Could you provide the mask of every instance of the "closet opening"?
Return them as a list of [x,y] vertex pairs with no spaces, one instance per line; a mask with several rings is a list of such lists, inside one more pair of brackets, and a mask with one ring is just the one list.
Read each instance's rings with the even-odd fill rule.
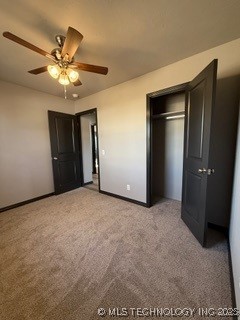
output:
[[156,92],[147,95],[147,150],[148,148],[147,159],[148,174],[147,181],[147,203],[149,207],[164,198],[166,198],[181,201],[182,197],[182,185],[183,163],[184,141],[185,107],[185,90],[187,83],[179,86]]

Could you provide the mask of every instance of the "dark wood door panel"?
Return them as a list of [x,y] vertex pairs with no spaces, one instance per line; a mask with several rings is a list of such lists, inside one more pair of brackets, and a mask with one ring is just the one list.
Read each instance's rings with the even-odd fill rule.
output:
[[202,81],[189,91],[189,111],[188,122],[189,120],[188,129],[189,127],[188,134],[188,158],[192,158],[190,157],[201,159],[202,157],[203,132],[204,116],[204,109],[205,103],[204,105],[205,85],[205,81]]
[[57,133],[57,149],[58,154],[72,153],[75,152],[74,130],[74,119],[70,119],[58,118],[56,116],[55,120],[55,124]]
[[215,99],[216,80],[217,68],[217,60],[214,60],[196,77],[189,84],[186,91],[186,110],[185,133],[184,158],[183,175],[182,213],[182,218],[194,235],[203,246],[205,245],[205,240],[207,224],[207,193],[208,179],[207,170],[209,161],[210,145],[211,122]]
[[77,177],[77,170],[76,161],[72,160],[74,161],[63,161],[59,162],[59,168],[60,182],[60,186],[63,186],[69,184],[76,183]]
[[185,184],[185,186],[184,199],[183,199],[187,214],[192,217],[195,221],[197,223],[199,223],[199,217],[200,213],[199,212],[200,202],[201,186],[202,178],[199,176],[189,171],[186,171]]
[[184,180],[183,201],[182,205],[184,209],[184,214],[182,211],[182,218],[194,235],[203,246],[205,245],[206,230],[205,225],[205,216],[203,212],[205,213],[205,202],[202,201],[205,195],[206,189],[205,190],[206,181],[205,183],[206,176],[201,176],[200,174],[196,174],[190,171],[186,170]]
[[77,118],[73,115],[49,111],[48,113],[49,117],[49,125],[51,146],[52,158],[55,193],[57,194],[65,192],[71,190],[75,188],[80,187],[81,183],[80,178],[80,170],[79,147],[79,141],[77,123]]

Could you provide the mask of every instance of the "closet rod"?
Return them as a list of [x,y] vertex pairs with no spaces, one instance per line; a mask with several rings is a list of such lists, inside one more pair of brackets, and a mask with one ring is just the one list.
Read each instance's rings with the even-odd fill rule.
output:
[[165,118],[166,120],[177,119],[183,118],[186,116],[183,114],[180,115],[168,116]]
[[152,115],[152,119],[166,118],[168,117],[169,119],[173,119],[179,116],[184,117],[185,115],[185,111],[183,110],[179,111],[168,112],[154,115]]

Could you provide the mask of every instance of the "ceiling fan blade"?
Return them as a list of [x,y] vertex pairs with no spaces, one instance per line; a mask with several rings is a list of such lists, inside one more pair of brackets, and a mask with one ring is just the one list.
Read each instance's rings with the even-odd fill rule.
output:
[[68,55],[68,61],[71,61],[73,57],[83,38],[83,35],[72,27],[69,27],[67,33],[65,41],[63,46],[61,55],[63,59],[67,53]]
[[78,86],[82,85],[81,81],[79,79],[74,82],[73,83],[74,86]]
[[43,67],[38,68],[28,71],[28,72],[32,74],[37,75],[39,74],[47,71],[47,66],[45,66]]
[[73,62],[70,66],[74,68],[76,68],[85,71],[101,74],[106,75],[108,72],[108,68],[106,67],[94,65],[83,63],[77,62]]
[[6,38],[11,40],[25,47],[42,55],[55,61],[55,57],[50,54],[47,52],[26,41],[13,34],[9,32],[3,32],[3,36]]

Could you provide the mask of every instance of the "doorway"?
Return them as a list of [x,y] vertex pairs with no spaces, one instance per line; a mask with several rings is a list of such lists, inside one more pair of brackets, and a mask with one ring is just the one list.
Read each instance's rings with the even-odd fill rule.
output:
[[77,114],[78,121],[79,127],[80,149],[80,162],[82,170],[81,169],[82,182],[82,186],[95,191],[100,191],[100,178],[99,165],[98,142],[98,137],[97,114],[97,109],[95,108]]
[[[154,141],[159,141],[159,136],[154,140],[153,136],[154,132],[154,120],[162,118],[169,120],[184,115],[184,112],[186,118],[184,126],[184,148],[183,159],[179,157],[179,161],[183,161],[181,217],[193,234],[204,247],[206,243],[206,235],[211,211],[217,209],[216,200],[214,203],[216,186],[215,171],[214,165],[219,161],[224,165],[219,156],[217,161],[214,150],[217,143],[219,146],[219,137],[215,135],[214,129],[219,121],[215,107],[217,68],[217,61],[215,58],[210,64],[197,75],[191,82],[156,92],[147,95],[147,192],[147,202],[148,206],[152,206],[154,199],[154,191],[157,189],[152,182],[156,181],[154,168],[159,168],[159,162],[171,164],[171,159],[164,160],[166,152],[165,147],[159,153],[159,159],[154,162],[153,155],[157,153],[154,149]],[[176,107],[182,99],[178,95],[185,92],[186,99],[184,111]],[[170,175],[174,171],[171,165],[168,170]],[[166,173],[165,173],[158,177],[163,180]],[[166,194],[166,189],[157,195]],[[166,138],[164,135],[164,142],[166,145]],[[177,100],[176,104],[171,101]],[[210,185],[214,186],[211,191]],[[163,134],[166,135],[166,128]],[[162,191],[158,185],[158,190]],[[169,94],[171,100],[169,103]],[[217,202],[221,202],[220,198]],[[219,219],[215,222],[219,223]]]
[[148,132],[148,171],[147,202],[149,207],[163,198],[167,198],[181,201],[182,195],[183,154],[184,144],[185,102],[185,91],[188,83],[184,83],[184,84],[152,93],[147,96]]

